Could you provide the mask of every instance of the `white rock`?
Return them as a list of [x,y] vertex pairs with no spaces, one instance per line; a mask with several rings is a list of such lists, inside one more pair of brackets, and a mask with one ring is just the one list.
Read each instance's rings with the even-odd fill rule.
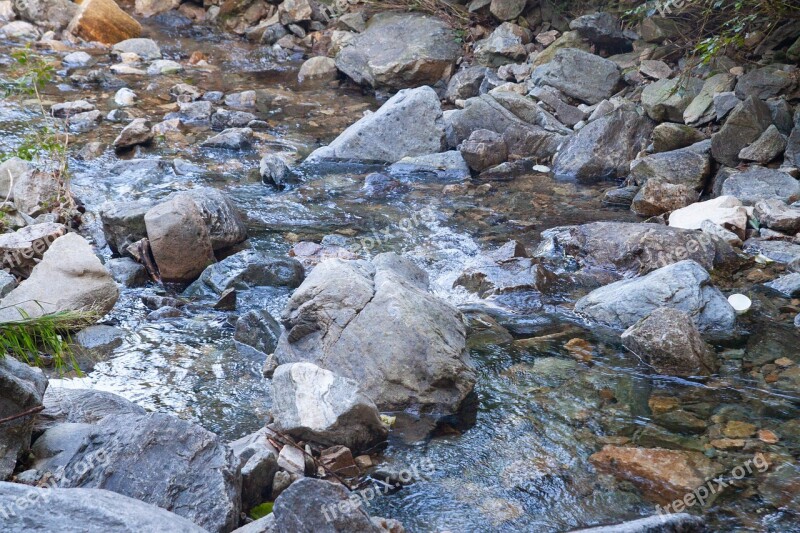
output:
[[135,92],[128,88],[120,88],[115,95],[114,100],[117,105],[122,107],[126,107],[133,106],[138,98]]
[[68,54],[64,57],[62,61],[64,65],[72,67],[81,66],[86,66],[90,64],[92,60],[92,56],[87,53],[83,51],[79,51]]
[[708,220],[727,229],[732,229],[737,232],[744,232],[747,223],[748,211],[737,198],[730,196],[722,196],[703,202],[699,202],[674,211],[670,215],[668,224],[672,227],[687,229],[701,229],[703,221]]

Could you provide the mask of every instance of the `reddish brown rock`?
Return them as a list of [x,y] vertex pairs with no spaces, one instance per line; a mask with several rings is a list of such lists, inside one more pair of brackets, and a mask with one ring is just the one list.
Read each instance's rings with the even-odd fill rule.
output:
[[68,26],[67,31],[88,41],[96,41],[106,44],[115,44],[124,40],[137,37],[142,33],[142,27],[138,22],[126,13],[112,0],[83,0],[77,13]]

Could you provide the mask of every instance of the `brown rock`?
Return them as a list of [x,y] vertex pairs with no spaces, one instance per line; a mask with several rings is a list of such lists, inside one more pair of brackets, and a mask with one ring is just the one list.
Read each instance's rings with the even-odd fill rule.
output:
[[654,396],[650,398],[648,403],[651,411],[654,415],[662,414],[674,410],[680,406],[680,401],[676,398],[672,397]]
[[721,439],[710,440],[710,444],[715,448],[724,450],[735,449],[742,449],[745,445],[745,439],[737,439],[723,438]]
[[670,450],[659,448],[638,448],[607,445],[600,451],[592,455],[589,459],[598,469],[611,473],[617,477],[635,483],[651,500],[664,504],[677,499],[682,499],[686,493],[693,491],[719,472],[720,467],[700,452]]
[[756,426],[753,424],[741,421],[729,421],[723,429],[723,436],[733,439],[740,439],[749,437],[756,433]]
[[350,449],[344,446],[338,445],[326,449],[321,452],[320,460],[322,464],[328,471],[333,473],[340,477],[354,477],[359,475],[359,470],[354,460]]
[[780,439],[777,434],[770,430],[766,429],[760,429],[757,434],[759,440],[768,444],[773,444],[777,443]]
[[112,0],[83,0],[77,13],[68,26],[67,31],[88,41],[96,41],[106,44],[115,44],[124,40],[137,37],[142,33],[142,27],[138,22],[126,13]]

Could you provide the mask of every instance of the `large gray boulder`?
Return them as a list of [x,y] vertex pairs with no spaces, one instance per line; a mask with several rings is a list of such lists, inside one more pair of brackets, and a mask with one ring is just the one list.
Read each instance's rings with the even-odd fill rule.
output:
[[291,297],[281,317],[286,330],[282,335],[275,353],[280,364],[306,361],[358,382],[361,389],[381,410],[400,410],[410,408],[435,415],[456,413],[474,385],[474,374],[465,361],[465,329],[460,312],[451,305],[429,293],[427,274],[407,259],[390,253],[377,255],[372,262],[329,260],[318,265]]
[[140,200],[109,203],[102,206],[100,214],[104,232],[108,245],[115,254],[125,254],[128,247],[132,244],[146,237],[147,233],[144,220],[145,214],[153,207],[154,201],[147,199],[138,199]]
[[731,333],[735,324],[735,312],[721,292],[712,285],[708,272],[699,264],[691,260],[685,260],[661,268],[641,277],[623,280],[596,289],[575,304],[575,312],[593,321],[614,329],[626,329],[661,307],[675,308],[688,314],[701,332],[723,336]]
[[[15,359],[7,354],[0,358],[0,418],[10,417],[41,406],[48,382],[41,370],[32,367]],[[30,448],[32,432],[36,415],[29,415],[3,424],[0,434],[0,480],[5,480],[11,475],[20,456]]]
[[765,103],[754,96],[750,96],[744,101],[738,104],[731,112],[725,123],[719,131],[712,136],[712,142],[711,153],[715,160],[729,167],[736,167],[739,161],[738,156],[741,150],[759,138],[762,134],[772,123],[771,114],[769,108]]
[[90,389],[74,389],[55,386],[48,388],[43,399],[44,410],[37,415],[35,427],[40,432],[59,424],[72,423],[93,424],[110,415],[142,415],[147,412],[141,407],[118,395],[105,391]]
[[641,95],[641,102],[647,114],[654,120],[661,122],[669,121],[674,122],[683,122],[683,116],[684,112],[699,93],[703,86],[703,81],[696,78],[686,79],[682,78],[664,79],[655,82],[645,87]]
[[[88,489],[41,488],[14,483],[0,482],[0,500],[4,501],[3,531],[7,533],[30,533],[34,531],[56,531],[64,533],[139,533],[144,532],[203,533],[207,531],[186,519],[153,505],[106,490]],[[15,502],[24,502],[24,505],[14,505]]]
[[655,125],[648,117],[640,115],[632,104],[623,104],[614,111],[589,123],[562,145],[553,162],[553,172],[558,177],[577,180],[581,182],[590,182],[621,177],[627,175],[630,163],[645,146]]
[[274,522],[272,532],[277,533],[385,533],[385,530],[372,523],[369,515],[359,500],[353,501],[350,491],[341,484],[312,478],[303,478],[294,483],[277,498],[273,508]]
[[752,96],[761,100],[788,93],[797,83],[797,79],[796,72],[792,72],[793,68],[787,65],[774,64],[752,70],[739,78],[735,90],[736,96],[741,99],[745,99]]
[[714,98],[715,94],[724,93],[733,89],[735,81],[734,76],[728,73],[721,73],[712,76],[705,80],[700,91],[685,110],[683,114],[683,123],[701,125],[711,121],[715,119]]
[[476,43],[474,50],[475,60],[478,65],[489,67],[498,67],[506,64],[513,63],[523,60],[527,55],[526,44],[530,43],[530,31],[508,21],[500,25],[486,38]]
[[754,166],[743,172],[734,174],[726,179],[722,186],[722,195],[728,195],[736,197],[745,205],[755,205],[758,201],[775,199],[790,203],[800,199],[800,182],[788,174],[777,170]]
[[32,318],[63,311],[94,312],[103,315],[111,310],[119,297],[119,290],[115,281],[94,253],[93,249],[84,238],[74,233],[69,233],[56,239],[44,254],[41,261],[31,272],[30,277],[0,301],[0,322],[16,320],[20,319],[20,309]]
[[[36,470],[52,471],[60,487],[106,489],[171,511],[212,532],[226,532],[235,528],[239,520],[241,481],[239,465],[231,450],[214,434],[198,426],[168,415],[155,413],[140,415],[111,415],[88,427],[85,437],[71,456],[64,457],[63,452],[53,457],[37,457]],[[40,439],[47,439],[50,432],[58,432],[61,426],[57,425],[44,433]],[[50,439],[49,448],[54,451],[59,450],[56,439]],[[71,439],[69,432],[62,438]]]
[[701,337],[691,318],[684,312],[674,308],[665,307],[657,309],[622,333],[621,338],[625,347],[648,363],[659,373],[686,377],[712,374],[716,369],[716,359],[714,353]]
[[672,151],[653,154],[636,160],[631,164],[630,177],[639,185],[651,179],[656,179],[677,185],[685,185],[695,190],[699,191],[703,189],[711,171],[711,161],[709,155],[686,148]]
[[434,84],[449,77],[461,52],[451,28],[438,18],[414,13],[387,12],[378,14],[371,18],[364,32],[349,40],[336,56],[336,67],[357,83],[374,87],[384,87],[398,89]]
[[437,94],[432,88],[425,86],[414,89],[401,90],[391,98],[377,111],[362,118],[349,127],[327,146],[317,149],[308,157],[307,161],[334,160],[354,160],[393,163],[405,157],[441,152],[446,148],[441,106]]
[[557,51],[552,61],[536,68],[532,73],[531,80],[537,87],[545,85],[556,88],[566,95],[580,100],[589,104],[596,104],[605,99],[609,98],[615,93],[621,78],[620,68],[614,62],[596,55],[577,49],[567,48]]
[[307,362],[281,365],[276,369],[272,379],[272,413],[278,429],[298,439],[315,442],[327,446],[344,445],[355,453],[369,450],[386,439],[388,431],[381,421],[379,413],[374,403],[359,390],[359,384],[353,380],[346,378]]

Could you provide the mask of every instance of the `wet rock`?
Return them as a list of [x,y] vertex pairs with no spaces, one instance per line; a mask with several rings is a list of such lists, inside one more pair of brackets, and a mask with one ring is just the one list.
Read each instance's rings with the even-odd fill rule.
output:
[[336,67],[357,83],[374,87],[385,87],[399,89],[434,84],[451,76],[456,60],[460,54],[460,49],[450,28],[438,18],[414,13],[387,12],[377,14],[370,19],[365,31],[349,40],[336,57]]
[[573,531],[572,533],[701,533],[706,530],[703,518],[686,513],[666,513],[608,526],[601,526]]
[[647,217],[660,215],[692,204],[698,199],[699,193],[692,188],[684,184],[674,184],[662,178],[650,178],[638,191],[631,204],[631,210],[638,215]]
[[762,100],[790,92],[791,88],[797,83],[796,77],[787,65],[774,64],[752,70],[739,78],[735,90],[736,96],[743,100],[751,96]]
[[106,44],[116,44],[125,40],[138,37],[142,31],[141,25],[134,19],[126,13],[112,0],[84,0],[80,5],[77,12],[67,28],[68,32],[87,41],[96,41]]
[[768,106],[760,100],[754,97],[748,97],[746,100],[736,105],[720,131],[712,136],[712,156],[722,164],[732,167],[736,167],[738,163],[738,155],[742,149],[758,139],[761,135],[771,124],[772,119]]
[[[456,412],[475,384],[473,374],[464,361],[465,330],[457,309],[428,293],[427,274],[406,259],[394,254],[379,254],[372,262],[331,260],[319,264],[292,296],[282,316],[285,328],[275,354],[281,364],[305,361],[313,363],[357,381],[365,394],[381,409],[393,410],[417,407],[422,413],[449,414]],[[376,331],[381,336],[380,344],[374,341]]]
[[577,31],[580,36],[597,45],[610,51],[624,52],[631,49],[631,43],[623,34],[619,27],[619,23],[610,13],[604,12],[600,12],[579,17],[571,21],[569,25],[569,29]]
[[146,285],[149,280],[148,274],[144,266],[131,259],[126,257],[107,260],[106,266],[116,282],[126,287],[140,287]]
[[[48,385],[48,381],[41,371],[15,359],[10,354],[6,354],[0,360],[0,418],[10,417],[42,405],[43,397]],[[3,430],[0,434],[0,480],[5,480],[12,474],[18,459],[30,448],[32,432],[35,420],[35,416],[26,416],[4,423]]]
[[681,124],[671,123],[662,123],[655,127],[652,134],[653,144],[653,149],[655,153],[668,152],[687,147],[695,143],[705,140],[706,136],[700,131],[692,127]]
[[[736,79],[730,74],[726,73],[722,73],[709,77],[704,83],[700,90],[683,113],[683,121],[687,124],[702,125],[714,120],[715,116],[718,121],[739,102],[733,94],[733,103],[721,116],[716,107],[717,100],[716,95],[732,90]],[[722,100],[718,103],[722,104]]]
[[118,150],[129,148],[141,144],[149,144],[154,138],[152,131],[150,122],[142,118],[137,118],[125,127],[114,141],[114,147]]
[[[374,113],[364,117],[349,127],[327,146],[317,149],[309,156],[308,161],[333,160],[350,160],[377,161],[393,163],[405,157],[422,155],[441,152],[445,147],[445,135],[440,102],[434,90],[429,87],[421,87],[416,89],[401,90]],[[403,135],[398,136],[397,131],[403,131]]]
[[66,55],[62,60],[62,64],[68,67],[85,67],[90,66],[93,62],[92,56],[87,53],[83,51],[77,51]]
[[278,340],[281,333],[281,328],[278,323],[267,310],[251,310],[237,319],[235,327],[234,339],[236,342],[254,349],[268,355],[273,353],[277,345]]
[[700,452],[671,450],[656,448],[641,448],[607,445],[600,451],[589,457],[590,461],[599,469],[631,482],[641,489],[649,499],[665,504],[683,498],[685,494],[690,493],[716,475],[722,469]]
[[242,478],[242,509],[250,509],[269,500],[274,478],[278,468],[278,452],[267,439],[273,433],[265,427],[260,430],[230,443],[231,448],[240,465]]
[[[151,250],[161,276],[165,281],[186,282],[194,280],[210,264],[214,263],[215,259],[209,230],[206,224],[201,210],[192,198],[187,195],[178,194],[171,199],[149,209],[145,214],[144,219]],[[185,252],[191,250],[191,255]]]
[[139,241],[147,236],[144,218],[147,211],[153,207],[154,203],[146,198],[134,201],[105,204],[100,210],[101,219],[106,240],[112,251],[116,254],[123,254],[131,244]]
[[793,513],[800,511],[800,491],[798,491],[797,481],[800,474],[798,466],[790,462],[786,462],[784,467],[780,467],[774,471],[767,474],[758,486],[758,490],[762,497],[770,506],[789,510]]
[[684,79],[680,78],[659,80],[649,85],[642,91],[641,98],[642,105],[649,117],[658,122],[683,122],[683,116],[684,112],[699,93],[703,85],[703,81],[695,78]]
[[321,56],[317,56],[309,59],[303,63],[298,73],[298,81],[301,83],[314,80],[319,81],[331,81],[336,79],[338,75],[338,71],[335,60],[331,58]]
[[629,208],[639,190],[639,186],[628,186],[611,189],[606,191],[603,197],[603,203],[606,205]]
[[460,151],[448,151],[442,153],[411,157],[406,157],[395,163],[389,167],[389,173],[393,175],[427,175],[434,174],[438,179],[447,180],[462,180],[470,178],[470,169]]
[[246,91],[226,94],[224,99],[225,105],[235,109],[239,109],[252,108],[256,107],[257,99],[256,91],[252,90],[248,90]]
[[478,172],[494,166],[503,162],[508,158],[507,147],[505,142],[500,134],[487,130],[480,129],[473,132],[468,139],[459,146],[459,150],[464,159],[471,168]]
[[[219,131],[228,128],[241,128],[245,127],[258,118],[251,113],[243,111],[232,111],[220,108],[210,117],[212,129]],[[192,104],[206,103],[210,104],[210,102],[193,102]]]
[[611,113],[589,123],[562,145],[553,162],[553,172],[555,176],[586,182],[591,182],[606,179],[612,179],[626,175],[629,170],[629,164],[644,147],[655,124],[648,118],[639,115],[633,105],[624,104]]
[[515,19],[522,13],[526,6],[526,0],[491,0],[490,5],[490,12],[501,21],[507,21]]
[[458,71],[450,79],[445,95],[445,100],[453,104],[456,100],[465,100],[479,95],[480,88],[488,70],[486,67],[478,66],[474,66]]
[[708,220],[718,225],[743,235],[747,224],[748,214],[741,201],[732,196],[722,196],[703,202],[699,202],[687,207],[671,212],[669,219],[669,227],[688,229],[701,229],[703,221]]
[[84,133],[93,130],[101,122],[103,117],[101,112],[97,110],[77,114],[68,118],[68,126],[70,131],[74,133]]
[[261,158],[259,166],[259,172],[263,182],[274,186],[279,190],[283,190],[294,178],[285,160],[279,156],[274,154],[267,154]]
[[561,49],[555,55],[552,61],[535,69],[531,76],[532,83],[538,86],[546,85],[557,89],[569,96],[583,101],[589,104],[595,104],[610,97],[615,91],[620,80],[620,71],[616,64],[604,58],[576,49]]
[[60,103],[52,105],[50,109],[52,116],[59,118],[65,118],[74,115],[95,110],[95,105],[84,100],[75,101]]
[[756,201],[754,213],[761,226],[783,232],[792,235],[800,232],[800,207],[789,206],[781,200],[775,199]]
[[386,439],[388,431],[382,423],[376,405],[359,390],[359,384],[354,380],[345,378],[307,362],[280,365],[275,371],[272,380],[273,415],[278,429],[298,439],[314,442],[328,446],[343,445],[357,452],[370,449]]
[[91,371],[98,361],[106,360],[111,354],[113,350],[121,346],[126,334],[123,330],[112,326],[97,324],[85,328],[75,334],[72,338],[76,361],[81,369],[85,371]]
[[27,226],[13,233],[0,234],[0,267],[14,274],[23,278],[29,277],[33,268],[40,262],[44,254],[53,242],[66,233],[67,228],[61,224],[49,222]]
[[[33,530],[44,531],[63,531],[76,528],[85,533],[105,533],[111,531],[125,532],[166,530],[185,533],[202,533],[206,530],[188,520],[159,507],[106,490],[53,488],[44,489],[15,483],[0,482],[0,496],[5,501],[25,501],[26,505],[23,512],[12,512],[4,517],[4,530],[8,533],[25,533]],[[42,490],[47,490],[46,496],[42,494]]]
[[265,286],[273,286],[298,287],[304,279],[304,270],[300,262],[292,258],[275,257],[267,254],[250,250],[243,250],[207,267],[198,279],[184,291],[184,296],[191,297],[216,297],[229,289],[246,290],[254,287]]
[[509,22],[504,22],[499,26],[486,38],[476,43],[474,49],[475,60],[478,65],[489,67],[496,67],[524,60],[528,53],[525,45],[530,42],[530,31]]
[[459,286],[484,298],[491,295],[519,291],[534,291],[545,292],[549,285],[553,283],[552,276],[530,258],[522,245],[515,241],[510,241],[499,249],[487,254],[482,255],[470,262],[454,283],[454,287]]
[[201,144],[203,147],[227,149],[232,150],[243,150],[251,145],[254,131],[250,128],[229,128],[224,130],[220,133],[209,138]]
[[753,205],[760,200],[777,199],[789,203],[800,199],[800,183],[794,178],[783,172],[762,167],[752,167],[747,170],[733,175],[726,179],[722,187],[722,194],[736,197],[746,205]]
[[669,307],[685,312],[691,317],[698,329],[704,333],[725,335],[731,333],[735,324],[735,312],[719,290],[712,285],[708,272],[695,261],[685,260],[655,270],[642,277],[618,281],[595,290],[575,303],[575,311],[591,320],[616,329],[628,328],[660,307]]
[[700,191],[704,188],[711,171],[711,160],[707,154],[698,153],[690,149],[680,149],[667,152],[661,152],[638,159],[631,163],[630,178],[637,184],[642,184],[651,180],[657,180],[667,183],[685,186],[696,191]]
[[274,520],[273,531],[277,533],[295,533],[299,531],[313,531],[317,533],[359,532],[368,533],[385,533],[385,530],[373,524],[363,505],[355,505],[350,498],[350,493],[342,484],[311,478],[304,478],[295,482],[276,499],[273,509]]
[[796,272],[792,272],[765,284],[768,287],[777,291],[788,298],[794,298],[800,295],[800,273]]
[[542,239],[532,256],[543,259],[545,265],[557,272],[573,271],[577,268],[587,273],[596,272],[602,275],[611,275],[616,279],[650,272],[660,267],[675,263],[684,259],[692,259],[708,270],[725,266],[734,260],[736,254],[727,244],[700,233],[648,223],[595,222],[581,225],[556,227],[542,232]]
[[753,161],[758,163],[765,164],[773,160],[783,153],[787,145],[787,140],[785,136],[780,133],[775,125],[770,125],[758,139],[748,146],[742,149],[738,155],[739,159],[747,161]]
[[22,309],[32,317],[37,317],[44,314],[63,311],[96,312],[102,315],[110,311],[116,302],[120,292],[112,277],[101,263],[86,240],[74,233],[69,233],[55,240],[44,254],[41,262],[34,267],[29,278],[22,283],[0,302],[0,322],[17,319],[20,315],[18,309]]
[[[39,457],[36,466],[38,470],[53,472],[60,486],[66,488],[82,488],[111,489],[118,494],[133,496],[147,503],[174,510],[179,515],[210,531],[219,532],[230,531],[238,524],[240,507],[240,490],[241,478],[238,464],[230,449],[214,434],[198,426],[168,415],[155,413],[140,415],[110,415],[91,426],[78,449],[69,457]],[[63,464],[63,469],[51,468],[52,460]],[[106,459],[100,464],[96,458],[99,452]],[[59,428],[55,426],[46,432],[42,438]]]
[[659,373],[686,377],[704,375],[709,375],[716,370],[716,359],[713,352],[701,337],[691,318],[685,312],[672,308],[658,308],[646,317],[627,329],[621,336],[624,346],[648,363]]
[[56,386],[48,388],[44,396],[43,403],[45,409],[37,416],[36,425],[36,431],[43,431],[62,424],[93,424],[110,415],[125,416],[132,416],[143,415],[147,412],[141,407],[113,393],[92,389],[74,389]]

